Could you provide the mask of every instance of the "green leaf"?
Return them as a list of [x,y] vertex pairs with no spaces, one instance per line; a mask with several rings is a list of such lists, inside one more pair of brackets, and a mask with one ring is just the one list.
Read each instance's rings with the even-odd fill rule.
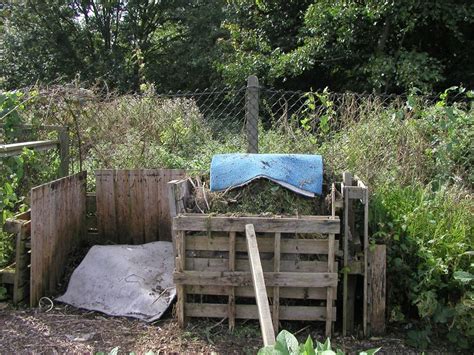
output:
[[279,343],[285,347],[289,353],[298,353],[298,350],[299,346],[298,341],[294,335],[289,332],[285,330],[282,330],[278,335],[276,341],[277,339],[277,343]]
[[310,336],[309,335],[304,345],[304,354],[307,355],[315,355],[315,351],[314,349],[313,342]]
[[464,271],[457,271],[455,272],[454,273],[454,278],[459,281],[463,283],[467,283],[471,282],[474,278],[474,275],[468,272]]

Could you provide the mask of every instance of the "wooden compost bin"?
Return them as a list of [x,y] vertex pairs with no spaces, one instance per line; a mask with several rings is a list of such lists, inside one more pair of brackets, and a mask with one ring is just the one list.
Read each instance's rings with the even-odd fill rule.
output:
[[272,318],[276,332],[280,320],[317,321],[326,321],[326,332],[329,336],[336,317],[335,302],[338,278],[335,251],[339,247],[334,235],[340,233],[340,220],[333,216],[268,217],[211,215],[185,213],[185,205],[191,189],[186,181],[171,181],[170,186],[170,206],[173,219],[173,233],[176,261],[174,279],[177,286],[177,312],[179,324],[183,326],[187,317],[228,318],[230,328],[234,327],[235,319],[258,319],[258,313],[252,281],[245,237],[245,224],[253,224],[256,232],[267,292],[272,301]]

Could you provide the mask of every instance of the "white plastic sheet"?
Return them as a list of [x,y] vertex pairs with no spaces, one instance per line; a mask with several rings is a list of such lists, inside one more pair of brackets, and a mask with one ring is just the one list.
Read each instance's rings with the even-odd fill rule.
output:
[[72,274],[66,293],[56,300],[80,308],[102,312],[109,315],[132,317],[141,319],[150,322],[160,318],[176,296],[176,290],[173,282],[174,256],[172,243],[159,241],[141,245],[125,245],[95,246],[91,248],[84,259]]

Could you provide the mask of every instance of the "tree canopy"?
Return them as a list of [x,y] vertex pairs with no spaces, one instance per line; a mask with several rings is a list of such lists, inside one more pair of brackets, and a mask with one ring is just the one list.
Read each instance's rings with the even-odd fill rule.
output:
[[265,84],[280,88],[303,89],[329,87],[334,90],[390,92],[403,92],[415,87],[423,91],[439,90],[451,85],[474,86],[474,69],[471,62],[474,55],[474,3],[469,0],[330,1],[326,0],[149,0],[50,0],[28,1],[2,6],[1,21],[3,47],[0,84],[7,89],[30,85],[36,82],[68,82],[77,78],[91,85],[101,82],[121,91],[137,91],[142,84],[153,85],[158,91],[199,89],[219,83],[242,85],[249,74],[257,74]]

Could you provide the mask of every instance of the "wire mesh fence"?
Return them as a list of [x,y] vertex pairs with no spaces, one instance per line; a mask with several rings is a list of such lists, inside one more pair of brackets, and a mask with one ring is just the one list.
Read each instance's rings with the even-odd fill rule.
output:
[[[231,152],[270,152],[268,148],[259,144],[259,136],[270,130],[281,132],[278,139],[287,141],[289,146],[303,134],[322,137],[333,134],[345,126],[390,107],[393,112],[408,112],[411,108],[406,96],[346,93],[334,93],[327,91],[310,92],[277,90],[260,86],[256,77],[249,77],[247,86],[232,88],[215,88],[192,92],[178,92],[162,94],[151,93],[120,95],[106,91],[85,89],[77,85],[36,88],[22,95],[22,104],[14,108],[22,117],[21,121],[39,126],[47,124],[66,126],[70,128],[70,141],[71,171],[87,170],[92,171],[98,168],[148,168],[159,167],[201,169],[207,168],[213,154]],[[23,135],[17,139],[25,140],[48,136],[40,130],[33,130],[30,137]],[[424,97],[418,96],[417,101],[433,104],[440,96]]]

